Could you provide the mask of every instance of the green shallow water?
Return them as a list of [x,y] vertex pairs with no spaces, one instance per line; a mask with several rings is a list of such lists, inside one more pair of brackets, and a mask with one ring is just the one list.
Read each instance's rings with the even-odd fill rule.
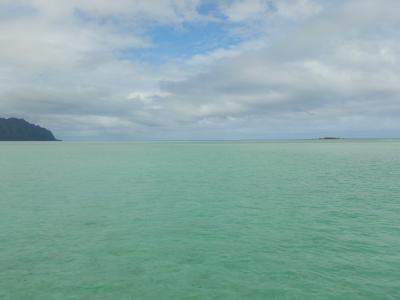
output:
[[400,141],[377,141],[227,142],[39,143],[0,143],[0,299],[86,299],[368,299],[400,299]]

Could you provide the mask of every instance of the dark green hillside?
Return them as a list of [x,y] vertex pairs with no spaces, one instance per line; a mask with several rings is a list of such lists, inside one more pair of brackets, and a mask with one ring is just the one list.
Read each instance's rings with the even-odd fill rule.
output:
[[0,141],[56,141],[56,139],[52,133],[52,132],[47,129],[41,127],[37,125],[32,124],[22,119],[12,118],[0,118]]

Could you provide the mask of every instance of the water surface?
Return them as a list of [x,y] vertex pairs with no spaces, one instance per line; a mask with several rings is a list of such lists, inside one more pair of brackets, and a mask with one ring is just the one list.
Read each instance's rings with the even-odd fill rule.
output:
[[109,143],[0,143],[0,299],[26,300],[65,299],[337,299],[400,299],[400,141],[303,141],[281,142],[143,142]]

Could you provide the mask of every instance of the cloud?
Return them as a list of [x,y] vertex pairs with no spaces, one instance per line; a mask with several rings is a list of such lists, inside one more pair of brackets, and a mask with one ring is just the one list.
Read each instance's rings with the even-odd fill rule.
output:
[[261,17],[268,12],[267,1],[261,0],[256,0],[254,1],[235,1],[229,4],[223,5],[222,8],[225,15],[231,20],[235,22],[244,21],[250,19],[260,18]]
[[264,22],[277,17],[282,17],[288,19],[298,19],[305,18],[318,13],[321,9],[321,7],[316,1],[310,0],[277,0],[273,1],[267,0],[233,0],[235,1],[221,3],[221,10],[231,21],[240,22],[254,20]]
[[[322,135],[369,136],[391,136],[400,129],[399,115],[400,111],[400,41],[398,32],[400,3],[394,0],[374,1],[253,0],[220,1],[207,13],[201,12],[201,7],[210,2],[174,0],[58,1],[43,0],[17,1],[0,0],[0,109],[5,116],[20,116],[49,127],[62,139],[200,138],[233,138],[310,137]],[[240,42],[229,46],[223,45],[210,52],[200,52],[188,58],[171,57],[166,63],[156,64],[141,60],[134,49],[146,50],[157,47],[158,40],[147,33],[150,28],[188,28],[213,23],[224,27],[227,35],[237,35]],[[129,60],[119,54],[124,51],[131,53]],[[255,30],[257,34],[244,34]]]
[[[212,118],[214,122],[224,123],[228,118],[262,120],[260,126],[264,132],[271,133],[269,126],[274,125],[273,130],[282,134],[295,131],[303,132],[344,131],[374,131],[376,124],[367,122],[371,119],[380,119],[380,127],[389,131],[397,131],[399,124],[397,118],[400,108],[400,93],[399,58],[399,44],[398,35],[387,29],[398,23],[399,17],[387,11],[395,8],[398,2],[388,1],[386,6],[379,6],[373,1],[360,2],[344,3],[333,11],[327,11],[305,21],[301,25],[284,33],[278,39],[259,49],[248,49],[233,57],[222,58],[212,63],[205,71],[179,82],[163,82],[163,88],[182,102],[180,106],[185,116],[192,114],[194,119]],[[363,14],[365,10],[365,15],[354,17],[354,13]]]

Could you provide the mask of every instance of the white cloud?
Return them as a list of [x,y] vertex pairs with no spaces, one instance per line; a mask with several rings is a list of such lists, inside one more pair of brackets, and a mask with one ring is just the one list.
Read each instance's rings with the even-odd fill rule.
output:
[[253,21],[255,20],[264,22],[277,17],[283,17],[289,19],[302,19],[316,14],[320,12],[322,8],[316,1],[312,0],[235,0],[229,3],[225,2],[220,6],[224,14],[232,21],[236,22],[249,21]]
[[340,1],[282,0],[246,0],[222,1],[218,9],[227,19],[212,20],[232,30],[238,24],[245,30],[259,29],[259,34],[237,45],[218,49],[209,53],[200,53],[186,60],[173,59],[163,65],[152,65],[134,58],[130,60],[120,58],[119,53],[127,49],[153,47],[157,42],[146,35],[146,28],[155,24],[182,27],[184,23],[207,22],[211,19],[197,12],[200,1],[169,0],[63,1],[38,0],[18,1],[0,0],[0,109],[5,116],[21,116],[52,128],[62,138],[234,138],[315,136],[320,134],[374,134],[378,123],[380,132],[385,131],[388,135],[400,129],[400,41],[398,33],[400,2],[393,0]]
[[275,2],[277,14],[283,17],[291,19],[301,19],[309,17],[317,14],[322,11],[322,7],[317,1],[307,0],[279,0]]
[[233,21],[244,21],[250,19],[258,18],[262,16],[267,13],[268,9],[266,0],[238,0],[231,3],[222,6],[224,12],[229,19]]

